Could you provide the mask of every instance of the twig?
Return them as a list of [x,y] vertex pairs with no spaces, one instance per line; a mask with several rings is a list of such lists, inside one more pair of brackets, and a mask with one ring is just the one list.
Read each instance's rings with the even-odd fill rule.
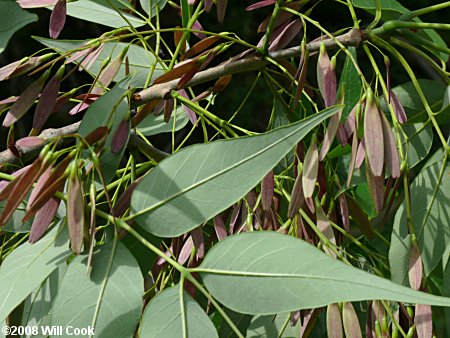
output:
[[[23,156],[19,158],[16,156],[8,149],[4,151],[0,152],[0,165],[9,164],[13,165],[20,164],[21,161],[26,161],[31,158],[37,156],[42,147],[56,137],[58,137],[72,134],[76,134],[81,123],[81,121],[59,128],[52,128],[44,130],[38,136],[44,140],[43,143],[35,146],[25,147],[18,147]],[[129,145],[137,148],[142,152],[152,157],[156,162],[160,161],[169,155],[169,154],[155,148],[143,141],[132,130],[130,137]]]
[[[300,55],[300,47],[292,47],[286,49],[273,52],[268,54],[266,58],[259,56],[251,56],[222,64],[197,73],[184,87],[193,86],[217,79],[223,76],[249,71],[260,70],[269,64],[269,60],[280,60]],[[44,130],[39,136],[46,140],[43,144],[31,147],[22,147],[19,149],[23,155],[22,159],[17,157],[9,150],[0,152],[0,165],[5,164],[19,164],[21,160],[26,160],[37,155],[42,147],[56,137],[77,133],[81,121],[60,128]],[[135,107],[143,104],[155,99],[163,99],[170,94],[172,90],[176,90],[179,79],[160,84],[154,85],[135,94],[133,98],[132,106]],[[311,42],[306,47],[311,53],[319,50],[322,41],[328,49],[339,48],[338,43],[347,46],[360,44],[364,39],[364,32],[358,29],[353,29],[348,32],[335,38],[335,41],[328,38]],[[133,131],[130,136],[130,140],[129,145],[137,147],[142,152],[152,157],[155,161],[159,161],[168,156],[168,154],[143,142]]]
[[[234,61],[224,63],[215,67],[212,67],[196,74],[184,87],[188,87],[204,83],[225,76],[248,71],[259,70],[269,64],[268,59],[279,60],[288,58],[300,55],[300,47],[297,46],[269,53],[267,59],[260,56],[251,56]],[[157,84],[134,94],[134,99],[133,106],[139,106],[152,100],[167,98],[172,90],[181,89],[177,87],[179,78],[165,83]],[[329,39],[322,40],[327,49],[337,48],[339,43],[346,46],[357,45],[363,41],[365,35],[361,30],[353,29],[342,35],[335,37],[336,41]],[[306,45],[309,52],[314,52],[319,50],[321,41],[313,41]]]

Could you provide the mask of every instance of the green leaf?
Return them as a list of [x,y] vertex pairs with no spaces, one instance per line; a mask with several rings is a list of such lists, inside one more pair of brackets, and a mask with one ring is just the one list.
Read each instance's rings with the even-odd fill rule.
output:
[[[405,7],[395,0],[381,0],[382,14],[381,19],[385,21],[397,19],[403,14],[404,14],[410,11]],[[374,0],[352,0],[353,6],[364,9],[370,13],[374,14],[376,7]]]
[[[238,330],[242,333],[246,332],[248,327],[249,326],[253,316],[245,314],[238,313],[229,309],[225,308],[224,310],[227,315],[235,325]],[[226,321],[222,317],[222,321],[220,327],[219,333],[219,337],[224,338],[233,338],[237,337],[236,333],[233,331]]]
[[65,230],[65,221],[60,221],[48,234],[35,244],[25,243],[20,246],[10,253],[0,266],[0,319],[2,320],[13,310],[51,274],[56,268],[70,256],[71,252],[68,248],[68,236]]
[[[29,295],[25,302],[22,321],[22,326],[41,326],[50,325],[51,319],[50,311],[51,311],[53,302],[56,297],[59,286],[67,268],[66,263],[62,263],[58,268],[52,272],[45,282]],[[33,335],[33,337],[47,337],[43,335]]]
[[[25,215],[25,211],[26,203],[22,202],[5,225],[1,228],[4,231],[16,233],[26,233],[30,231],[32,223],[32,219],[25,221],[27,222],[22,222],[23,216]],[[3,212],[5,201],[0,201],[0,212]]]
[[[450,262],[447,262],[447,263],[444,270],[443,281],[444,290],[443,291],[444,296],[450,297]],[[448,308],[445,308],[445,312],[446,322],[449,323],[450,323],[450,308],[446,307]],[[449,332],[450,329],[447,325],[447,331]]]
[[[137,127],[142,134],[146,136],[150,136],[168,132],[172,132],[175,123],[175,131],[182,129],[187,124],[189,120],[182,106],[178,106],[176,110],[176,114],[172,114],[168,122],[164,122],[164,116],[163,114],[156,116],[152,114],[148,115]],[[176,115],[176,121],[174,120]]]
[[178,236],[192,229],[211,218],[240,199],[264,177],[293,147],[297,143],[315,127],[328,117],[337,112],[341,107],[335,106],[300,122],[261,135],[230,140],[223,140],[201,145],[197,145],[184,149],[164,160],[149,173],[133,192],[131,204],[131,213],[136,214],[135,219],[145,230],[161,237],[171,237]]
[[[407,82],[392,89],[397,96],[404,108],[408,118],[408,123],[426,122],[428,120],[428,116],[420,98],[412,82]],[[421,88],[433,112],[437,112],[441,109],[446,88],[446,86],[439,81],[420,79],[418,81]],[[388,112],[388,110],[384,98],[380,100],[380,107],[384,112]],[[442,117],[439,115],[438,119]]]
[[150,18],[154,17],[156,14],[164,8],[167,2],[167,0],[139,0],[140,3],[145,12],[149,15]]
[[[358,73],[354,65],[349,56],[347,56],[343,67],[339,85],[338,93],[344,92],[344,101],[345,107],[342,114],[342,121],[345,121],[350,112],[360,99],[361,95],[362,87],[362,83]],[[355,60],[357,60],[356,47],[349,47],[349,51],[352,55]]]
[[255,316],[247,329],[246,338],[292,338],[299,337],[300,328],[301,321],[299,320],[295,326],[291,326],[290,321],[290,313],[282,313],[284,314],[271,315],[267,315]]
[[391,242],[389,250],[389,261],[391,276],[391,280],[397,283],[402,285],[409,286],[408,271],[408,264],[411,247],[411,235],[409,235],[406,225],[402,226],[399,222],[395,222],[393,226],[391,237]]
[[[76,1],[67,3],[67,15],[80,19],[104,25],[109,27],[116,28],[129,26],[128,21],[135,28],[145,25],[144,21],[136,17],[122,11],[120,14],[114,9],[109,6],[105,6],[94,1],[86,0],[78,0]],[[125,21],[122,16],[126,18]]]
[[51,325],[65,327],[70,326],[82,328],[90,326],[95,328],[95,337],[132,337],[138,324],[143,304],[142,298],[144,293],[143,279],[137,262],[121,242],[104,244],[93,255],[92,269],[89,277],[87,273],[87,265],[88,255],[77,256],[69,265],[58,292],[52,311]]
[[112,127],[105,144],[100,159],[100,164],[104,178],[107,184],[114,176],[116,171],[119,166],[126,147],[123,147],[119,153],[115,153],[111,152],[111,142],[120,123],[122,122],[129,110],[129,106],[127,102],[123,97],[127,91],[131,78],[127,77],[115,85],[112,89],[102,96],[91,105],[85,114],[83,118],[78,131],[81,136],[85,137],[93,130],[101,126],[108,126],[109,122],[112,121]]
[[[422,171],[415,179],[410,187],[411,211],[411,215],[424,267],[424,271],[426,275],[432,272],[443,257],[446,250],[450,250],[450,230],[448,226],[450,223],[450,215],[447,208],[450,204],[450,198],[448,194],[450,190],[450,166],[441,160],[425,167]],[[394,228],[399,230],[392,235],[402,238],[406,238],[407,226],[405,203],[398,210],[394,222]],[[392,251],[394,246],[401,245],[395,241],[391,246]]]
[[[97,59],[88,70],[93,76],[97,76],[101,68],[101,66],[107,57],[113,59],[127,46],[129,46],[127,57],[129,61],[130,73],[132,77],[131,86],[140,87],[144,87],[145,85],[152,66],[157,62],[153,54],[141,47],[134,44],[129,44],[121,42],[106,42]],[[89,40],[57,40],[34,36],[33,38],[44,45],[55,50],[58,53],[62,54],[80,47]],[[114,78],[115,83],[125,77],[125,60]],[[161,68],[157,66],[152,76],[153,79],[161,75],[163,72]]]
[[2,19],[0,22],[0,53],[3,52],[14,33],[29,23],[37,21],[38,18],[37,15],[29,13],[29,12],[22,9],[15,1],[11,0],[2,0],[0,3],[0,13],[2,13]]
[[417,123],[419,124],[411,124],[403,126],[403,130],[408,137],[408,141],[403,142],[403,145],[407,147],[408,151],[408,162],[410,169],[426,158],[431,149],[432,144],[433,140],[433,131],[430,124]]
[[207,288],[213,297],[229,308],[239,312],[253,314],[268,314],[320,307],[332,303],[379,299],[413,303],[430,304],[441,306],[450,306],[450,299],[415,291],[345,264],[329,256],[307,243],[297,238],[273,232],[249,232],[225,238],[211,249],[198,269]]
[[[137,239],[135,237],[128,233],[121,241],[127,248],[131,253],[137,261],[140,267],[142,274],[145,275],[149,272],[158,257],[153,251],[151,251]],[[161,243],[161,238],[153,236],[147,232],[142,230],[138,225],[133,228],[143,237],[152,244],[158,248]]]
[[147,307],[144,312],[140,329],[140,338],[157,338],[190,337],[206,337],[210,338],[218,337],[217,331],[209,318],[197,302],[193,299],[183,290],[183,286],[178,285],[171,288],[165,289],[154,297]]
[[[381,19],[384,21],[394,20],[399,19],[400,15],[406,14],[411,11],[405,7],[395,0],[381,0],[381,4],[382,10]],[[417,32],[437,44],[443,47],[447,47],[445,42],[439,34],[434,30],[427,29]],[[361,8],[374,15],[376,10],[375,0],[352,0],[353,5],[358,8]],[[440,53],[441,57],[446,61],[448,60],[449,56],[444,53]],[[415,17],[412,21],[422,22],[419,18]]]

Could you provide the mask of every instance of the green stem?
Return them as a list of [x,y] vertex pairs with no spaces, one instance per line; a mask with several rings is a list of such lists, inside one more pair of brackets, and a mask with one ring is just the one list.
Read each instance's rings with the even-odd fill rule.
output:
[[423,37],[419,35],[408,30],[403,30],[405,31],[401,31],[402,37],[403,35],[408,42],[416,44],[426,49],[431,49],[431,51],[436,51],[444,53],[448,55],[450,55],[450,48],[447,47],[442,45],[442,46]]
[[381,18],[382,10],[381,1],[379,0],[375,0],[375,7],[376,5],[375,13],[375,17],[371,24],[368,26],[367,30],[371,30],[372,28],[376,27]]
[[228,133],[234,137],[238,137],[238,135],[231,129],[230,124],[226,121],[221,119],[199,105],[185,98],[175,91],[171,91],[171,96],[175,99],[177,99],[181,103],[194,110],[199,114],[204,116],[212,121],[220,127],[227,131]]
[[442,144],[446,152],[449,152],[450,148],[437,122],[433,112],[430,107],[423,92],[417,79],[414,72],[402,55],[394,48],[388,43],[382,39],[376,36],[371,36],[372,41],[377,44],[381,46],[387,50],[397,58],[410,77],[413,84],[425,109]]
[[349,9],[352,19],[354,23],[354,28],[359,29],[359,20],[357,18],[355,10],[353,5],[351,1],[352,0],[347,0],[347,6]]
[[432,5],[427,7],[412,11],[406,13],[401,16],[400,16],[399,20],[406,21],[407,21],[415,17],[416,17],[436,11],[442,9],[449,7],[450,7],[450,1],[447,1],[440,4]]
[[284,2],[284,0],[277,0],[275,4],[274,10],[271,17],[265,34],[264,39],[262,50],[263,55],[266,55],[268,51],[270,38],[272,34],[273,30],[275,26],[276,20],[278,16],[280,8]]
[[423,58],[442,78],[447,84],[448,85],[450,85],[450,76],[449,78],[450,73],[447,72],[440,67],[439,66],[429,55],[425,53],[421,50],[402,40],[395,38],[391,38],[390,41],[391,43],[408,50]]
[[[176,47],[174,54],[169,65],[169,70],[173,69],[174,65],[183,45],[187,38],[189,34],[189,32],[188,31],[184,31],[180,40],[177,46]],[[201,0],[197,6],[196,10],[195,11],[189,21],[186,28],[190,29],[198,18],[201,11],[202,11],[203,5],[204,0]]]
[[208,298],[218,311],[223,317],[230,327],[236,334],[240,338],[244,338],[240,332],[231,320],[225,313],[222,308],[196,279],[192,275],[190,270],[181,265],[173,259],[167,255],[158,248],[148,241],[125,222],[122,219],[116,218],[102,211],[97,209],[96,212],[97,215],[113,223],[115,219],[116,224],[131,234],[140,242],[145,246],[156,254],[161,257],[165,260],[180,272],[182,280],[187,279],[192,283]]
[[414,22],[408,22],[397,20],[392,20],[386,22],[380,27],[376,29],[372,30],[371,34],[377,35],[381,33],[387,33],[399,29],[427,29],[446,30],[450,30],[450,24],[438,23]]
[[244,337],[239,330],[235,325],[233,322],[225,312],[220,305],[208,292],[192,275],[193,274],[189,273],[192,270],[188,269],[185,278],[188,280],[197,287],[200,292],[210,301],[219,313],[227,323],[234,332],[239,338],[244,338]]
[[116,218],[109,214],[98,209],[96,209],[96,214],[101,217],[113,223],[115,221],[116,225],[125,230],[131,234],[140,242],[145,246],[156,254],[161,257],[170,264],[181,273],[187,273],[187,269],[176,261],[167,255],[158,248],[148,241],[142,236],[134,229],[130,226],[123,220],[119,218]]

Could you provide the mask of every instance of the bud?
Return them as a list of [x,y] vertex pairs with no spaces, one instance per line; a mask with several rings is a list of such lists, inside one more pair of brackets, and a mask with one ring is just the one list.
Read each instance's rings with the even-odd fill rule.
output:
[[105,90],[103,89],[109,86],[117,74],[128,51],[130,45],[127,45],[112,61],[108,63],[104,69],[101,72],[97,80],[101,87],[95,87],[91,90],[93,94],[100,94]]
[[366,165],[366,176],[368,185],[376,211],[379,212],[382,210],[384,203],[384,176],[383,174],[379,176],[375,176],[368,165]]
[[[0,226],[5,225],[27,194],[35,180],[38,178],[41,172],[42,163],[42,159],[38,158],[23,172],[14,181],[10,182],[8,186],[11,185],[10,195],[9,193],[8,199],[3,209],[3,211],[0,217]],[[2,196],[6,189],[6,188],[2,192]]]
[[388,121],[384,114],[380,114],[381,118],[383,134],[384,144],[384,156],[387,167],[390,173],[392,178],[396,178],[400,177],[400,162],[396,144],[394,136],[391,128]]
[[317,80],[320,91],[324,99],[325,107],[330,107],[336,103],[336,98],[337,84],[336,75],[326,50],[325,44],[322,42],[320,47],[320,51],[317,66]]
[[84,139],[87,144],[92,145],[96,143],[105,137],[109,132],[109,128],[105,126],[100,126],[89,133]]
[[[181,39],[183,35],[183,31],[179,30],[176,29],[181,27],[177,26],[176,25],[174,32],[174,45],[177,46],[180,44]],[[185,41],[184,39],[183,44],[180,49],[180,52],[183,53],[185,52],[186,48],[186,39]]]
[[129,185],[127,188],[118,199],[113,208],[112,213],[115,217],[119,217],[123,215],[130,206],[132,194],[134,190],[137,186],[140,181],[145,177],[143,176],[142,176]]
[[50,79],[48,83],[43,90],[40,98],[36,107],[33,122],[33,129],[37,130],[41,130],[48,118],[52,113],[56,102],[60,86],[61,80],[64,74],[65,68],[64,63],[58,70],[56,74]]
[[67,217],[71,247],[71,249],[76,255],[80,254],[83,243],[83,239],[85,223],[85,204],[83,191],[78,172],[77,160],[71,162],[68,186]]
[[200,41],[194,45],[180,57],[181,62],[182,61],[186,59],[188,59],[204,51],[211,46],[221,39],[221,37],[216,35],[217,36],[210,36]]
[[191,231],[191,235],[193,240],[194,246],[196,250],[196,255],[198,259],[200,259],[204,258],[205,254],[205,247],[203,233],[201,227],[197,227]]
[[174,108],[174,101],[171,97],[170,99],[164,101],[164,122],[166,122],[167,123],[169,121]]
[[214,228],[218,239],[220,241],[227,237],[227,232],[222,218],[220,215],[216,215],[213,220],[214,224]]
[[331,304],[327,306],[327,314],[326,319],[327,329],[327,333],[329,338],[343,338],[343,328],[341,316],[338,305],[336,304]]
[[276,2],[276,0],[264,0],[259,2],[258,2],[251,5],[245,8],[247,9],[244,10],[249,11],[250,11],[267,6],[270,6],[275,4]]
[[364,121],[364,136],[366,152],[368,160],[368,164],[374,176],[378,177],[382,175],[384,160],[384,150],[383,131],[380,113],[377,107],[372,90],[369,88],[367,93],[367,97]]
[[50,70],[45,71],[39,79],[34,82],[24,91],[13,105],[7,114],[3,122],[3,127],[9,127],[22,117],[31,107],[35,101],[38,97],[47,79],[50,74]]
[[[334,233],[329,220],[327,216],[319,203],[316,202],[316,217],[317,227],[320,232],[333,244],[336,244],[336,241]],[[334,251],[324,245],[324,252],[331,256],[336,257],[336,255]]]
[[124,147],[128,141],[130,132],[130,114],[128,113],[126,117],[121,122],[117,128],[111,143],[111,149],[112,153],[119,153]]
[[290,200],[288,208],[288,216],[291,220],[295,217],[299,210],[302,206],[304,202],[305,198],[304,198],[302,182],[302,176],[301,174],[296,177],[292,191]]
[[302,21],[299,19],[297,19],[284,26],[283,25],[281,29],[274,31],[271,37],[271,42],[268,51],[271,52],[281,49],[285,47],[297,36],[300,31],[302,27]]
[[66,19],[66,0],[58,0],[52,11],[50,19],[49,30],[49,34],[52,39],[56,39],[59,35],[64,27]]
[[45,203],[43,207],[37,211],[32,224],[29,237],[29,243],[36,243],[44,234],[53,220],[56,214],[60,204],[60,199],[53,197]]
[[[194,111],[190,108],[184,105],[182,105],[183,108],[185,113],[192,124],[195,125],[197,122],[197,117]],[[189,99],[189,97],[187,93],[184,89],[180,89],[182,90],[179,90],[179,94],[183,97]],[[219,78],[218,82],[220,80]]]
[[[339,111],[330,118],[329,124],[326,130],[319,157],[319,160],[322,162],[329,150],[333,141],[340,123],[340,121],[342,114],[342,109],[339,110]],[[341,98],[341,102],[343,102],[343,95]]]
[[261,194],[262,198],[261,198],[263,209],[263,210],[267,211],[271,206],[274,193],[274,173],[272,169],[264,178],[261,185]]
[[348,207],[345,195],[345,193],[341,193],[338,197],[339,204],[341,217],[343,222],[344,228],[347,232],[350,232],[349,215]]
[[399,123],[403,124],[407,122],[407,116],[405,111],[403,107],[395,93],[392,91],[390,91],[390,96],[393,106],[394,111],[397,119],[399,122]]
[[421,304],[417,304],[415,307],[414,323],[416,327],[417,337],[420,338],[432,338],[433,336],[432,313],[432,309],[430,305]]
[[362,338],[361,328],[359,322],[358,317],[356,313],[352,304],[350,303],[344,303],[343,306],[342,310],[343,324],[345,335],[346,337],[357,338]]
[[217,12],[218,23],[223,23],[224,18],[227,6],[227,1],[229,0],[216,0]]
[[309,208],[314,213],[314,203],[312,197],[314,192],[318,174],[318,168],[319,162],[317,146],[317,136],[314,134],[312,137],[310,147],[309,147],[305,156],[304,165],[302,176],[303,193]]
[[408,264],[408,273],[409,281],[411,288],[417,291],[420,289],[422,279],[423,271],[422,261],[420,251],[417,243],[415,234],[411,234],[411,247],[409,255]]

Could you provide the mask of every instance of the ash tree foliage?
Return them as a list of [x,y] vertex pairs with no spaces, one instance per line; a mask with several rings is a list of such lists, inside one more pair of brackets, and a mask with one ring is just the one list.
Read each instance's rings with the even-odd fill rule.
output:
[[[95,337],[375,337],[448,337],[450,333],[450,176],[449,157],[450,79],[446,66],[450,52],[443,37],[450,24],[430,21],[450,6],[448,1],[411,11],[395,0],[261,0],[239,10],[225,0],[126,1],[2,0],[0,6],[3,16],[0,26],[0,51],[22,43],[11,38],[16,31],[42,17],[48,18],[48,35],[28,37],[43,47],[18,60],[11,60],[0,68],[0,80],[25,79],[30,83],[11,97],[1,97],[0,108],[6,149],[0,153],[0,260],[0,320],[3,325],[95,327]],[[72,40],[59,38],[71,30],[68,19],[100,24],[100,36]],[[250,18],[263,18],[253,28],[259,38],[249,39],[240,32],[220,31],[228,21]],[[322,13],[329,4],[345,13],[345,20]],[[72,116],[71,124],[55,126],[55,115]],[[260,112],[249,109],[249,102],[269,102]]]

